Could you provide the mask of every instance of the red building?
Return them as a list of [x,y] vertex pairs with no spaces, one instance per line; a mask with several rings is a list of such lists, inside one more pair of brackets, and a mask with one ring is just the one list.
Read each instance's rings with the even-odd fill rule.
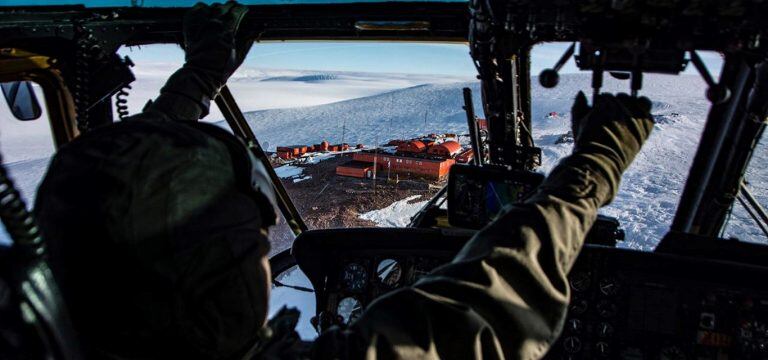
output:
[[374,167],[372,163],[352,160],[342,165],[336,166],[336,174],[341,176],[345,176],[361,178],[372,178],[374,171],[373,172]]
[[412,141],[404,142],[397,146],[397,152],[402,153],[416,154],[426,151],[427,147],[422,141],[418,140],[410,140]]
[[431,146],[428,150],[427,153],[431,155],[440,156],[446,158],[452,158],[456,155],[460,153],[462,149],[460,143],[453,141],[445,141],[445,142]]
[[314,146],[314,150],[317,151],[328,151],[328,149],[330,145],[328,141],[323,141],[319,144],[315,144]]
[[319,152],[334,151],[332,152],[349,150],[350,147],[347,143],[331,145],[326,141],[324,141],[319,144],[315,144],[311,146],[303,145],[277,146],[276,153],[279,158],[287,160],[297,158],[308,153]]
[[[380,177],[386,173],[437,179],[446,176],[451,166],[455,164],[455,160],[450,158],[438,160],[406,156],[399,156],[390,154],[378,153],[367,151],[354,153],[352,161],[337,167],[336,172],[340,175],[358,177],[369,177],[368,171],[372,171],[374,162]],[[370,168],[364,167],[364,165],[370,166]]]
[[337,152],[338,151],[344,151],[349,150],[349,144],[346,143],[342,144],[328,145],[327,151]]
[[290,159],[301,156],[301,155],[306,153],[310,149],[305,145],[293,145],[289,146],[281,146],[277,147],[276,151],[278,156],[283,159]]
[[472,148],[466,150],[461,153],[455,158],[457,163],[469,163],[474,157],[474,152]]

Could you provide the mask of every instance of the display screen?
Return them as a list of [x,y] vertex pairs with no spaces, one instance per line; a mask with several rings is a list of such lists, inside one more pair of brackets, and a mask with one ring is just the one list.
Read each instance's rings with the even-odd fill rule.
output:
[[477,229],[483,227],[498,216],[506,205],[522,201],[543,181],[543,175],[537,173],[512,170],[504,168],[493,167],[457,166],[452,167],[449,179],[449,193],[448,197],[449,219],[451,225],[456,226]]

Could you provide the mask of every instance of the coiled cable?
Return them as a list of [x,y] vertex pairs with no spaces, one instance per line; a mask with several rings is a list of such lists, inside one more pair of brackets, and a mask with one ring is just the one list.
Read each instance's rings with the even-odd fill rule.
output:
[[44,244],[39,229],[33,216],[27,208],[25,203],[11,178],[9,177],[5,166],[2,162],[2,157],[0,154],[0,219],[13,242],[15,247],[20,250],[22,254],[32,257],[40,257],[44,252]]
[[122,120],[129,115],[128,102],[127,98],[129,94],[128,90],[133,88],[129,85],[125,85],[119,90],[115,96],[115,103],[116,111],[120,120]]
[[90,100],[90,75],[92,59],[99,56],[101,49],[91,30],[86,27],[81,23],[75,23],[75,30],[77,35],[74,68],[74,92],[73,97],[77,119],[76,118],[78,130],[82,133],[87,132],[90,128],[89,114]]

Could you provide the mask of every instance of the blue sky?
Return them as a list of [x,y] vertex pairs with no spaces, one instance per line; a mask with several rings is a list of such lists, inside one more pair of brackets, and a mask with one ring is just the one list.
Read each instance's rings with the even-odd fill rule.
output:
[[[254,44],[246,60],[246,66],[263,68],[312,70],[436,74],[467,76],[475,76],[476,72],[469,55],[469,50],[467,44],[447,44],[374,42],[266,42]],[[176,45],[153,45],[123,49],[121,53],[129,56],[136,62],[172,62],[181,63],[183,59],[183,51]],[[532,53],[532,69],[534,74],[538,74],[542,69],[553,66],[567,47],[569,43],[550,43],[535,46]],[[701,55],[713,73],[719,73],[721,61],[718,54],[706,53]],[[566,73],[579,72],[572,58],[560,72]],[[689,66],[688,72],[692,72],[693,67]]]

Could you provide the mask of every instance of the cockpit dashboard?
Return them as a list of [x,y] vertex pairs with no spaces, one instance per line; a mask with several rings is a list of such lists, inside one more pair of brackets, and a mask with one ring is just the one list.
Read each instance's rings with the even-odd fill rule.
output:
[[[725,259],[706,259],[674,253],[644,252],[591,244],[600,239],[591,239],[583,249],[569,276],[571,303],[561,336],[548,353],[546,359],[768,359],[768,283],[759,280],[768,277],[768,266],[732,262]],[[298,237],[293,248],[295,259],[314,287],[317,305],[313,325],[321,331],[333,326],[345,326],[362,314],[367,306],[378,297],[398,288],[411,285],[434,269],[450,261],[471,237],[471,233],[431,229],[346,229],[342,231],[309,231]]]

